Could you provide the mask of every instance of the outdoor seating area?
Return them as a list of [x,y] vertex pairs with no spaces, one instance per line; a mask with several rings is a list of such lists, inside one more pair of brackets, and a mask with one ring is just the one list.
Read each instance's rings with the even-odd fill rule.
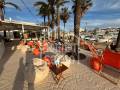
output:
[[[72,49],[71,46],[72,46],[70,43],[62,42],[59,40],[53,40],[53,41],[45,36],[34,39],[31,37],[29,35],[29,38],[27,33],[23,34],[23,38],[18,40],[14,40],[10,42],[6,42],[5,47],[8,47],[9,43],[11,43],[10,46],[10,52],[13,52],[13,58],[14,56],[15,58],[14,53],[17,52],[18,52],[16,56],[16,57],[21,56],[23,57],[21,58],[25,58],[25,60],[20,58],[18,58],[20,62],[20,65],[24,64],[22,70],[21,68],[22,76],[18,78],[21,79],[21,77],[24,77],[23,82],[20,83],[26,82],[24,84],[24,88],[30,88],[32,85],[35,89],[36,88],[40,87],[37,85],[40,85],[50,80],[45,80],[48,79],[50,76],[51,81],[54,82],[55,86],[55,88],[60,89],[62,84],[61,82],[66,80],[66,76],[70,75],[70,77],[72,77],[71,73],[76,75],[76,73],[79,73],[78,76],[74,77],[77,81],[77,78],[81,72],[84,72],[84,70],[80,72],[79,70],[82,65],[87,71],[94,73],[93,76],[95,76],[97,72],[97,74],[102,78],[106,75],[107,78],[109,74],[109,73],[105,71],[107,68],[103,69],[103,65],[113,65],[113,67],[117,67],[119,70],[119,63],[112,64],[107,58],[109,58],[106,56],[102,61],[102,52],[100,57],[97,50],[93,44],[89,44],[89,43],[81,39],[80,40],[80,46],[84,46],[81,48],[86,48],[90,50],[89,53],[91,52],[91,54],[90,56],[85,52],[80,50],[84,57],[83,58],[80,54],[80,57],[78,61],[67,55],[67,52],[69,52],[69,48],[71,48],[70,51],[70,53]],[[114,69],[113,71],[108,68],[107,69],[111,74],[110,75],[114,74],[113,75],[112,78],[115,74],[115,78],[113,78],[114,81],[113,82],[110,78],[104,79],[113,83],[119,86],[119,73],[116,74],[116,72],[113,73]],[[19,44],[12,45],[13,42]],[[106,54],[104,50],[103,54],[106,55],[107,53]],[[65,86],[66,88],[71,87],[69,86]],[[76,55],[74,51],[73,50],[74,55]],[[119,57],[119,52],[117,56]],[[72,85],[74,80],[72,80]],[[24,63],[21,61],[24,60]],[[81,65],[79,68],[79,64]],[[76,83],[79,85],[80,81],[79,83]],[[81,88],[79,87],[77,86],[77,88]],[[92,82],[94,82],[93,79]],[[49,82],[48,86],[50,84]],[[90,69],[92,68],[93,70]],[[116,80],[117,78],[117,81],[114,80]],[[95,74],[94,72],[95,70]],[[102,70],[102,74],[101,72]]]
[[[24,54],[29,53],[27,54],[31,53],[33,57],[30,59],[34,58],[33,59],[31,64],[27,64],[26,68],[28,69],[26,72],[25,70],[25,74],[26,78],[25,78],[28,83],[32,83],[32,81],[35,83],[40,83],[42,81],[48,76],[49,72],[53,73],[56,76],[52,78],[56,78],[55,79],[58,84],[59,80],[63,77],[63,72],[68,69],[69,69],[71,61],[70,60],[66,60],[69,58],[65,55],[61,55],[60,52],[51,56],[52,55],[46,55],[46,52],[48,52],[50,47],[47,46],[51,44],[49,43],[48,43],[46,39],[41,41],[39,40],[34,40],[26,41],[24,40],[20,41],[19,45],[17,45],[17,49],[21,51]],[[33,76],[31,74],[30,76],[32,77],[29,77],[28,73],[29,74],[31,73],[27,72],[29,70],[30,67],[32,70],[32,66],[35,70],[32,71],[30,70],[33,75]],[[36,73],[35,74],[35,77],[34,74],[32,72]],[[31,79],[33,78],[34,75],[34,78],[36,79]],[[32,63],[33,65],[33,66],[31,65]]]
[[[26,53],[22,53],[21,50],[16,50],[12,56],[13,57],[9,58],[9,62],[5,65],[4,69],[7,70],[7,69],[12,73],[8,75],[12,75],[10,79],[6,79],[5,78],[10,72],[7,72],[7,74],[4,71],[2,74],[0,83],[5,82],[3,83],[9,84],[7,87],[5,85],[3,88],[1,87],[2,90],[4,87],[6,87],[6,89],[6,90],[9,88],[17,88],[16,90],[19,88],[23,88],[22,87],[18,85],[24,84],[24,89],[25,89],[31,88],[32,84],[34,88],[36,90],[42,89],[43,90],[51,89],[50,90],[56,89],[54,90],[61,90],[62,88],[71,90],[75,88],[75,86],[78,90],[80,88],[84,88],[83,86],[87,84],[89,85],[91,85],[86,88],[91,88],[89,87],[91,86],[97,88],[98,88],[99,85],[99,88],[103,89],[103,87],[101,87],[103,83],[103,79],[105,81],[103,85],[107,85],[111,88],[115,88],[117,90],[117,86],[112,84],[107,80],[101,77],[97,77],[99,76],[97,75],[90,70],[90,67],[85,66],[88,65],[88,55],[83,61],[82,59],[78,65],[76,61],[73,63],[72,63],[70,58],[69,57],[65,55],[61,55],[61,53],[54,53],[54,50],[50,51],[49,51],[49,47],[48,50],[46,53],[47,56],[44,56],[44,59],[34,56],[33,52],[27,51]],[[20,64],[22,61],[21,57],[25,57],[23,60],[24,64]],[[14,66],[9,67],[12,63],[16,63]],[[50,67],[48,62],[52,62],[52,67],[50,64]],[[51,61],[47,60],[47,59],[51,58],[52,59]],[[61,62],[57,61],[56,59],[60,59]],[[10,56],[8,55],[10,54],[6,53],[7,56]],[[15,79],[11,79],[15,77],[17,78]],[[12,83],[16,83],[14,85],[14,87]],[[54,62],[54,58],[55,60],[57,62]],[[7,80],[12,80],[8,82]],[[21,78],[24,76],[24,79]],[[4,78],[6,81],[3,81]],[[75,81],[76,79],[77,81],[77,82]],[[70,85],[68,84],[69,82],[70,84]],[[4,58],[6,57],[5,55]],[[80,84],[83,83],[82,85]],[[106,86],[105,88],[107,89]],[[10,68],[6,68],[8,67]],[[23,71],[23,75],[22,73]],[[14,72],[14,76],[13,74]],[[93,90],[95,90],[94,88]],[[50,52],[50,55],[49,53]],[[14,59],[15,58],[17,59]],[[96,83],[98,84],[95,84]],[[109,86],[110,85],[112,86]]]
[[120,2],[119,0],[73,0],[0,0],[0,90],[120,90],[120,14],[119,10]]

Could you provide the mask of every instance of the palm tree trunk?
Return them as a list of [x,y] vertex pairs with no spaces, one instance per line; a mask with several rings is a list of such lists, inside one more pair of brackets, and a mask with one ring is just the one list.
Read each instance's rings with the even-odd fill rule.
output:
[[1,20],[4,20],[4,17],[3,8],[0,8],[0,16]]
[[120,29],[118,35],[118,36],[116,44],[116,51],[120,51]]
[[[4,17],[3,8],[0,8],[0,16],[1,20],[4,20]],[[6,31],[4,29],[4,37],[6,37]]]
[[58,35],[58,39],[60,39],[60,19],[59,8],[57,8],[57,27]]
[[42,16],[44,17],[44,26],[46,23],[46,16]]
[[7,37],[6,32],[6,30],[4,30],[4,37]]
[[64,34],[65,30],[65,24],[64,22],[64,26],[63,37],[63,42],[64,40],[65,32]]
[[54,14],[52,14],[52,40],[56,39],[55,38],[55,34],[54,27]]
[[48,26],[50,26],[50,15],[48,15]]
[[75,47],[74,48],[75,52],[77,55],[78,57],[78,44],[79,40],[78,42],[79,34],[80,25],[81,13],[80,4],[80,0],[76,0],[75,10],[74,21],[74,39]]
[[48,1],[50,5],[50,10],[51,8],[50,12],[51,10],[52,21],[51,25],[52,31],[52,40],[56,39],[55,38],[54,25],[55,19],[54,18],[55,10],[54,6],[55,0],[48,0]]

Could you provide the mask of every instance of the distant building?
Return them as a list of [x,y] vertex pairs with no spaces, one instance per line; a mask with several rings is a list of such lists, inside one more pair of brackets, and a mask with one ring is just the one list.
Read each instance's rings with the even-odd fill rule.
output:
[[85,30],[86,29],[80,28],[79,32],[84,32]]

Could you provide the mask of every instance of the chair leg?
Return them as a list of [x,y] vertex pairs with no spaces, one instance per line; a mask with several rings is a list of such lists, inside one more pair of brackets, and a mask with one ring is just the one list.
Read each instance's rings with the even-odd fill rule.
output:
[[51,71],[49,72],[51,73],[54,80],[55,80],[55,81],[57,85],[59,81],[58,80],[56,75]]
[[65,79],[64,78],[62,74],[63,73],[60,73],[60,74],[56,76],[56,77],[59,82],[61,78]]

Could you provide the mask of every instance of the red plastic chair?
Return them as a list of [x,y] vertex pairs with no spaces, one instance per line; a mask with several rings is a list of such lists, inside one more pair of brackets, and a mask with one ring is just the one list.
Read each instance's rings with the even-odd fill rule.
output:
[[50,57],[51,56],[47,56],[43,57],[43,60],[46,61],[50,69],[51,66],[52,68],[52,61]]
[[103,53],[103,58],[104,56],[103,63],[103,64],[111,66],[117,69],[120,69],[120,52],[116,52],[111,50],[108,48],[107,47]]
[[33,41],[29,41],[27,44],[28,46],[33,47],[34,47],[34,42]]
[[40,54],[39,48],[35,48],[33,51],[33,53],[35,56],[39,56]]

